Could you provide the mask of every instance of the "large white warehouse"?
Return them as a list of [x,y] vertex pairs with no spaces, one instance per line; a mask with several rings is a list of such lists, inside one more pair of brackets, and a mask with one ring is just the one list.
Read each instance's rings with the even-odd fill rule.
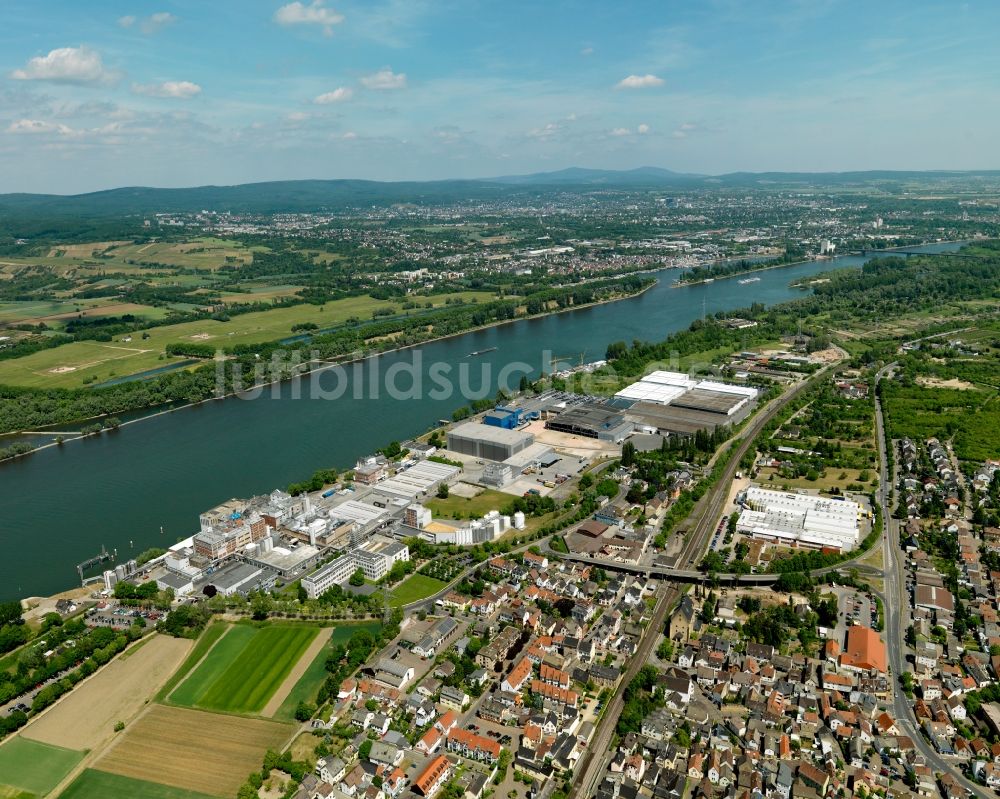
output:
[[858,503],[846,500],[836,500],[813,495],[774,491],[752,486],[746,490],[743,501],[744,507],[737,524],[737,532],[759,538],[788,544],[792,543],[819,548],[825,547],[847,551],[856,547],[859,540],[862,509]]

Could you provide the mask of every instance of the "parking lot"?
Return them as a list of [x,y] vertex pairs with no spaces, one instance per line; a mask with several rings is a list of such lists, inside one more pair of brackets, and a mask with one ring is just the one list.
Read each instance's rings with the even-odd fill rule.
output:
[[845,639],[847,629],[850,625],[859,624],[870,628],[876,613],[874,601],[870,599],[864,594],[848,587],[838,587],[829,589],[832,593],[836,594],[838,599],[838,616],[837,625],[832,637],[842,644]]

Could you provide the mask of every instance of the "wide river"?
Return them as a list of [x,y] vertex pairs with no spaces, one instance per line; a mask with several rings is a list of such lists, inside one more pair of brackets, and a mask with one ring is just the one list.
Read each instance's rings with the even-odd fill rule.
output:
[[[757,272],[761,281],[741,286],[737,277],[672,289],[677,270],[657,271],[658,284],[637,298],[500,326],[372,358],[346,369],[345,379],[332,372],[318,372],[252,400],[231,398],[156,416],[104,435],[49,448],[0,466],[0,580],[2,599],[49,594],[72,587],[77,579],[75,564],[97,553],[103,545],[118,552],[120,562],[151,546],[167,546],[195,532],[200,512],[226,499],[263,493],[305,478],[319,467],[350,467],[360,457],[393,440],[402,440],[422,432],[466,402],[458,392],[442,399],[439,383],[427,378],[431,369],[451,368],[453,378],[462,363],[469,372],[469,387],[494,395],[499,370],[516,360],[530,366],[536,378],[550,357],[600,359],[610,341],[660,340],[702,315],[746,307],[757,301],[769,305],[802,295],[788,283],[828,269],[861,265],[865,258],[848,257]],[[395,399],[387,396],[385,374],[394,366],[412,365],[420,358],[421,398]],[[957,244],[939,244],[921,248],[928,252],[957,249]],[[401,373],[394,384],[405,391],[413,381]],[[328,397],[311,397],[319,387]],[[471,352],[496,349],[470,358]]]

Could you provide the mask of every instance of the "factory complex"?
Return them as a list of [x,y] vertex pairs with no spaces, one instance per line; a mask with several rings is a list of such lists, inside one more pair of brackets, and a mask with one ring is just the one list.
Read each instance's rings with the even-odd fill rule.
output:
[[750,486],[741,497],[743,509],[738,518],[736,532],[759,539],[806,547],[848,551],[856,547],[860,537],[860,525],[865,513],[857,502],[844,499],[832,499],[810,494],[776,491]]
[[[500,405],[472,421],[457,424],[446,432],[447,458],[435,457],[436,447],[426,442],[408,442],[398,462],[379,454],[358,460],[347,481],[317,493],[292,496],[282,490],[249,499],[231,499],[201,514],[197,533],[140,569],[132,565],[104,573],[107,589],[140,571],[179,596],[248,594],[299,580],[309,597],[316,598],[335,585],[345,587],[359,569],[369,581],[383,580],[397,562],[410,560],[405,540],[414,535],[432,543],[468,546],[485,543],[527,525],[523,511],[504,515],[497,507],[474,519],[435,519],[429,505],[435,496],[448,496],[448,488],[470,498],[488,488],[514,495],[547,494],[597,457],[612,457],[620,443],[634,434],[691,435],[693,431],[733,423],[747,414],[758,393],[754,388],[694,379],[678,373],[660,371],[641,379],[609,400],[554,390],[519,400],[517,406]],[[789,499],[770,501],[749,492],[741,524],[755,535],[797,540],[806,545],[842,547],[857,540],[856,517],[852,529],[847,503],[801,508]],[[615,550],[642,551],[645,545],[625,531],[603,544]]]

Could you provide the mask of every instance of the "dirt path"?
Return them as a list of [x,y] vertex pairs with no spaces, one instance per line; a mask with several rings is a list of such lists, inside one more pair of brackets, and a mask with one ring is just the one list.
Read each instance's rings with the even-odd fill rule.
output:
[[103,668],[24,728],[22,735],[27,738],[76,750],[96,750],[114,734],[113,727],[117,721],[127,722],[139,713],[155,692],[177,668],[191,649],[192,641],[155,634],[152,639],[144,642],[134,651],[128,651]]
[[277,712],[294,687],[311,664],[329,641],[333,630],[324,628],[316,636],[302,656],[262,710],[261,715],[267,718],[272,718]]

